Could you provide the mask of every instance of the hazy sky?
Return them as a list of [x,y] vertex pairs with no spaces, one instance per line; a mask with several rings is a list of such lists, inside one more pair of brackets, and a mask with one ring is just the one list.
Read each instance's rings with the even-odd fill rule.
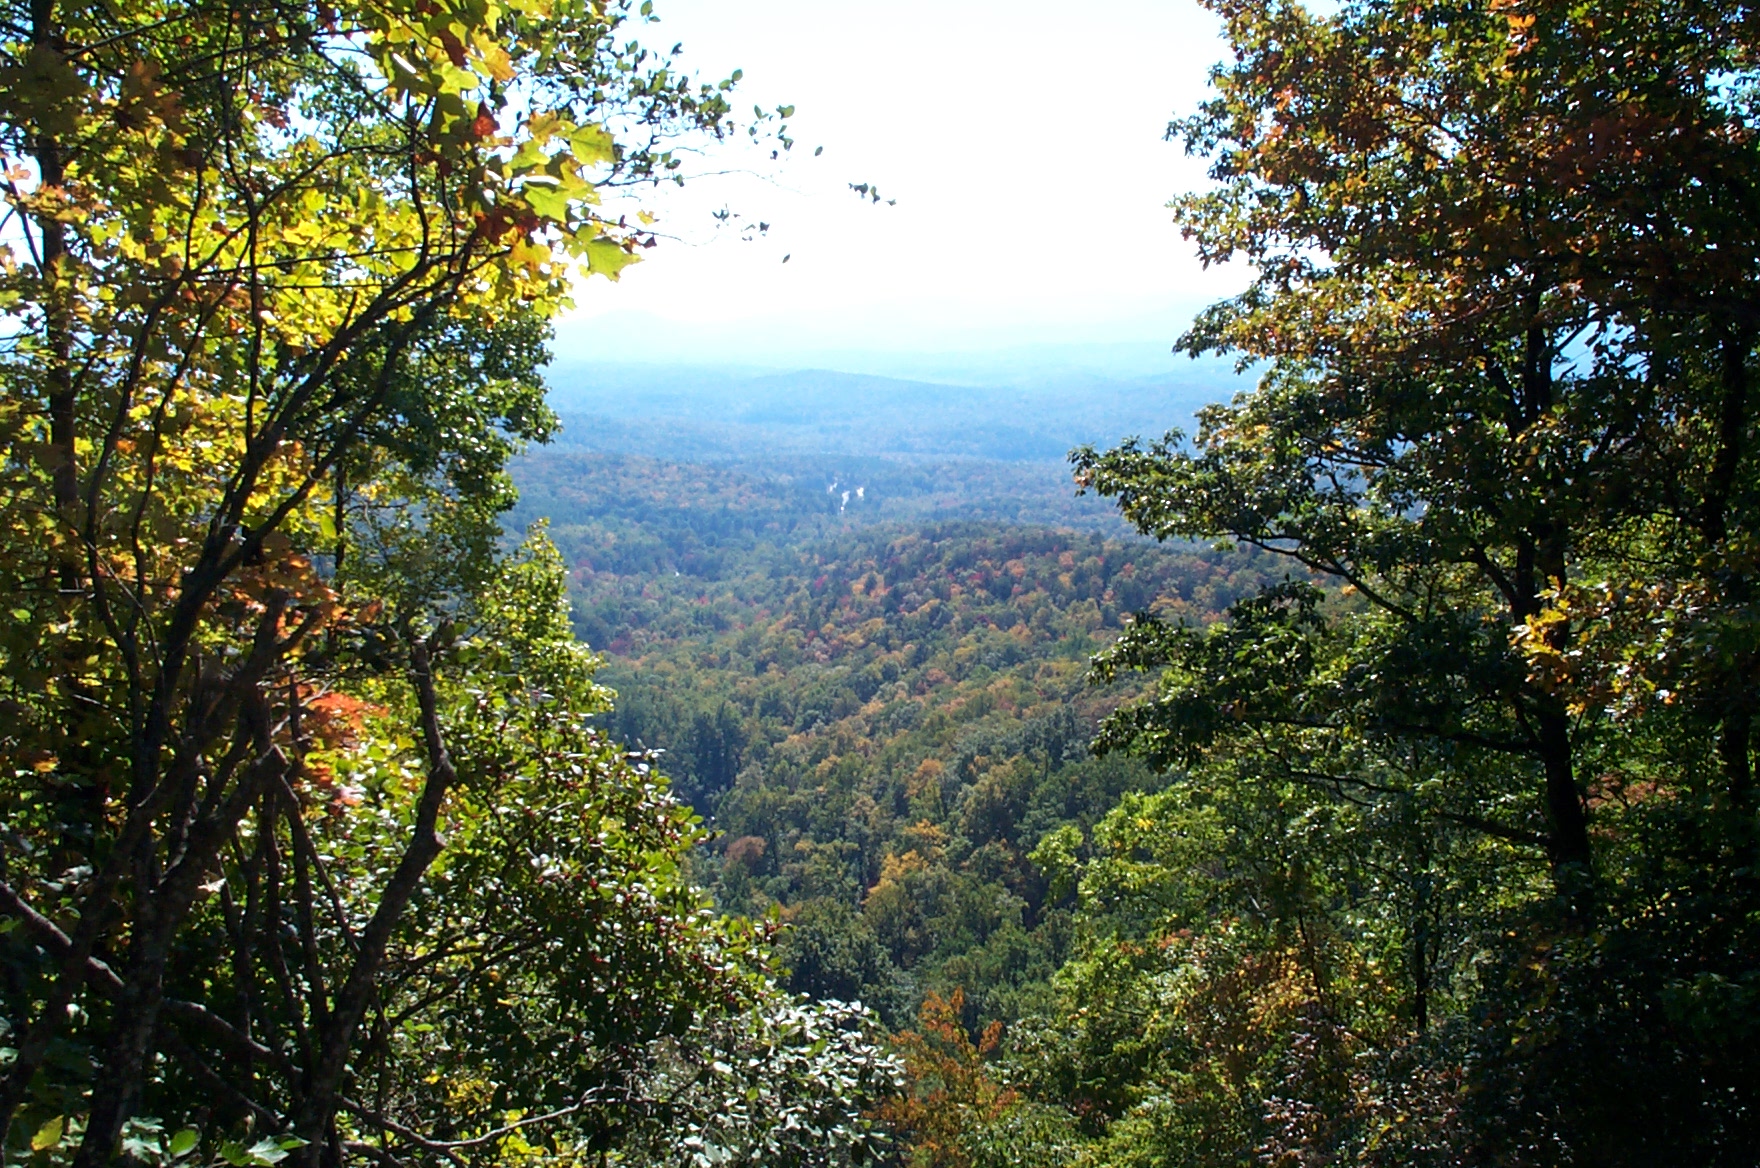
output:
[[[766,179],[743,173],[704,179],[661,200],[662,227],[685,238],[656,248],[617,285],[592,281],[558,334],[561,354],[598,359],[803,363],[836,351],[895,353],[1117,342],[1169,345],[1198,306],[1237,287],[1244,275],[1234,267],[1203,273],[1170,221],[1167,198],[1203,182],[1202,164],[1162,138],[1169,117],[1193,109],[1222,50],[1216,20],[1190,0],[1114,0],[1098,3],[979,0],[654,0],[662,22],[643,33],[650,44],[684,42],[688,62],[705,74],[744,69],[742,108],[792,102],[796,158]],[[709,212],[722,206],[772,224],[768,237],[749,244],[714,228]],[[847,189],[855,181],[874,183],[896,206],[871,206]],[[753,165],[735,153],[715,162]]]

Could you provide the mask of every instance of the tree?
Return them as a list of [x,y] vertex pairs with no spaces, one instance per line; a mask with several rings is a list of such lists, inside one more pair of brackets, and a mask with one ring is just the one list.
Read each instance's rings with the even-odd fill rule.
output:
[[977,1044],[970,1040],[961,1017],[964,1010],[964,992],[957,989],[947,999],[929,991],[920,1009],[920,1031],[908,1031],[896,1036],[907,1077],[906,1090],[882,1104],[878,1114],[910,1141],[911,1163],[918,1168],[973,1168],[976,1132],[1004,1117],[1015,1102],[1014,1094],[987,1073],[983,1057],[995,1049],[1002,1029],[1000,1023],[991,1023]]
[[681,134],[713,141],[734,132],[724,83],[702,85],[622,35],[632,5],[598,0],[86,3],[32,0],[0,7],[0,129],[8,205],[0,423],[5,622],[0,658],[7,1060],[0,1096],[8,1156],[69,1154],[76,1165],[190,1155],[195,1135],[158,1139],[153,1122],[191,1123],[232,1162],[489,1158],[511,1137],[604,1142],[616,1126],[596,1104],[629,1080],[647,1044],[753,992],[741,937],[714,924],[676,868],[696,829],[654,777],[582,724],[605,700],[563,618],[559,567],[538,535],[511,561],[499,554],[508,454],[552,428],[539,377],[548,320],[580,272],[615,276],[653,236],[600,210],[601,188],[677,177]]
[[[1555,5],[1356,5],[1329,21],[1289,5],[1223,4],[1239,60],[1216,75],[1220,96],[1177,131],[1192,148],[1215,152],[1218,190],[1180,200],[1183,228],[1208,261],[1244,252],[1260,272],[1250,291],[1203,314],[1182,345],[1273,362],[1257,395],[1205,414],[1195,453],[1171,445],[1080,456],[1081,475],[1156,534],[1220,535],[1273,549],[1354,591],[1382,623],[1392,673],[1365,674],[1339,696],[1378,730],[1475,746],[1534,766],[1537,798],[1521,829],[1539,835],[1556,868],[1593,865],[1583,788],[1596,725],[1580,729],[1552,671],[1530,667],[1578,646],[1575,584],[1602,580],[1729,577],[1717,601],[1738,602],[1749,571],[1737,529],[1750,502],[1752,414],[1746,399],[1759,245],[1746,212],[1759,159],[1747,122],[1753,33],[1745,9],[1660,4],[1591,15]],[[1732,806],[1747,800],[1745,657],[1692,695],[1700,716],[1719,728]]]
[[[1079,481],[1114,498],[1145,533],[1243,542],[1287,557],[1292,575],[1206,634],[1141,618],[1099,668],[1162,670],[1159,696],[1116,717],[1104,739],[1195,768],[1242,765],[1268,783],[1301,782],[1342,802],[1413,809],[1421,841],[1467,828],[1502,856],[1491,879],[1530,908],[1504,927],[1510,982],[1486,1035],[1540,1025],[1548,1040],[1486,1058],[1513,1076],[1497,1085],[1550,1115],[1541,1132],[1482,1124],[1484,1146],[1542,1160],[1562,1145],[1598,1162],[1711,1162],[1730,1151],[1735,1114],[1707,1083],[1740,1083],[1747,1062],[1716,1028],[1734,1024],[1734,1001],[1702,986],[1756,984],[1740,920],[1755,904],[1752,758],[1759,643],[1753,618],[1756,414],[1749,387],[1760,315],[1754,12],[1733,4],[1358,3],[1323,18],[1293,3],[1226,0],[1213,6],[1226,21],[1235,59],[1215,72],[1216,98],[1169,132],[1212,159],[1216,188],[1176,202],[1180,224],[1208,263],[1244,254],[1256,269],[1250,290],[1201,314],[1181,347],[1263,364],[1258,389],[1204,412],[1197,438],[1076,453]],[[1674,995],[1720,1003],[1695,1022],[1666,1005]],[[1528,875],[1543,860],[1559,913]]]

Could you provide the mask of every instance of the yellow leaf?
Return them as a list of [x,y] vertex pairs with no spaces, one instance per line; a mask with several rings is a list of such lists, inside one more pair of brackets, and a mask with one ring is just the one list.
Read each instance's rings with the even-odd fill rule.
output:
[[548,160],[540,140],[533,138],[528,138],[509,161],[509,169],[517,173],[537,168],[546,164]]
[[529,244],[523,238],[515,241],[509,251],[509,260],[514,264],[524,266],[531,270],[535,270],[550,260],[551,253],[549,248],[541,244]]
[[527,128],[533,139],[539,142],[544,142],[558,132],[564,131],[567,125],[559,113],[553,112],[535,113],[528,119]]
[[569,144],[574,157],[585,167],[613,161],[615,157],[615,140],[611,133],[602,126],[596,125],[580,126],[569,135]]
[[497,82],[508,82],[516,76],[510,57],[503,47],[493,42],[481,48],[480,54],[483,65]]
[[30,1146],[33,1151],[44,1151],[56,1147],[61,1141],[65,1127],[65,1116],[56,1116],[41,1126],[31,1138]]

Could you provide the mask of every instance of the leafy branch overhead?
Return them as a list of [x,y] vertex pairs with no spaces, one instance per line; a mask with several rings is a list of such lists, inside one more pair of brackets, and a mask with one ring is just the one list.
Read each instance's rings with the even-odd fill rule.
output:
[[599,0],[82,3],[0,4],[0,145],[6,174],[0,344],[0,593],[0,767],[5,1059],[0,1094],[7,1162],[486,1163],[508,1155],[586,1156],[682,1114],[657,1092],[673,1041],[707,1015],[750,1029],[769,1001],[760,932],[712,915],[680,867],[701,828],[653,772],[586,724],[607,705],[592,656],[569,635],[559,562],[540,529],[508,551],[500,517],[513,500],[507,458],[554,430],[540,378],[549,323],[581,275],[616,276],[653,236],[601,211],[600,192],[678,178],[679,152],[737,134],[727,82],[702,83],[624,35],[633,7]]

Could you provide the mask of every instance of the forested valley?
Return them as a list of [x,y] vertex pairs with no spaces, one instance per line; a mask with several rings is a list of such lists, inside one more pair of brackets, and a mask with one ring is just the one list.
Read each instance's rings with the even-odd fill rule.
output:
[[736,147],[789,156],[793,106],[750,106],[740,76],[696,76],[634,0],[0,0],[0,315],[0,1159],[23,1168],[138,1166],[1168,1168],[1747,1166],[1760,1142],[1760,395],[1760,14],[1743,4],[1214,0],[1229,52],[1167,136],[1209,164],[1209,183],[1171,203],[1172,227],[1203,263],[1241,265],[1244,291],[1168,328],[1189,374],[930,382],[822,370],[620,365],[551,354],[575,293],[668,245],[646,200]]
[[[1283,572],[1263,555],[1219,556],[1081,528],[946,520],[864,520],[821,488],[800,496],[785,526],[737,470],[680,467],[558,452],[532,457],[521,470],[522,513],[545,513],[571,572],[574,627],[607,655],[598,677],[619,694],[603,725],[619,740],[662,752],[659,765],[719,837],[696,854],[693,871],[725,911],[787,922],[777,941],[788,987],[821,999],[863,1000],[899,1029],[913,1021],[925,994],[962,995],[973,1032],[1049,1007],[1049,980],[1068,950],[1074,888],[1053,889],[1032,849],[1068,827],[1084,839],[1122,797],[1162,786],[1151,767],[1127,756],[1092,757],[1088,745],[1104,715],[1145,692],[1143,684],[1090,685],[1087,665],[1136,611],[1207,624]],[[957,464],[935,468],[937,487],[964,471],[970,490],[1031,467]],[[629,523],[616,508],[621,491],[640,485],[650,523]]]

